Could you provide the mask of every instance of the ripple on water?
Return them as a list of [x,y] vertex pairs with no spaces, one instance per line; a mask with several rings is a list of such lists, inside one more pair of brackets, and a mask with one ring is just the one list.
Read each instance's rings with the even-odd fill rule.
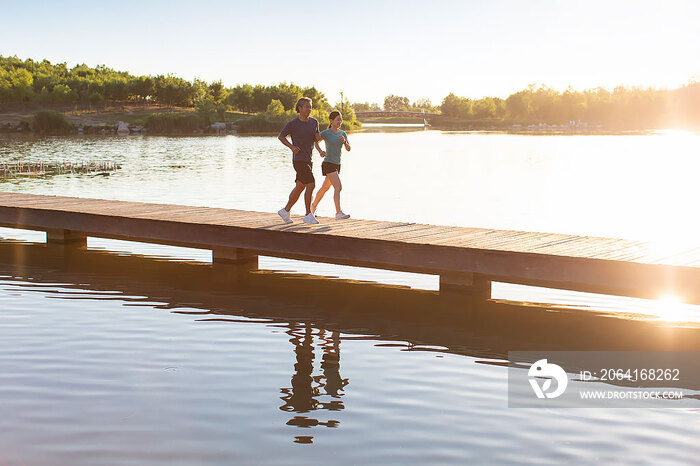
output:
[[[292,455],[302,461],[330,455],[339,463],[447,464],[521,462],[537,451],[537,462],[629,460],[648,464],[652,458],[689,463],[698,456],[697,413],[671,410],[520,410],[507,408],[506,367],[478,363],[476,358],[438,351],[405,350],[411,345],[389,345],[379,337],[358,338],[339,334],[338,348],[343,348],[338,375],[349,382],[335,396],[325,395],[324,387],[333,371],[324,373],[320,364],[323,357],[322,338],[329,338],[323,327],[298,327],[253,320],[199,321],[196,315],[167,313],[145,298],[86,290],[78,293],[59,284],[39,286],[6,277],[0,282],[1,328],[0,398],[3,406],[1,447],[27,463],[51,462],[57,458],[73,464],[141,464],[248,461],[281,465]],[[294,387],[298,395],[318,401],[313,410],[283,410],[285,391]],[[133,308],[133,300],[144,305]]]

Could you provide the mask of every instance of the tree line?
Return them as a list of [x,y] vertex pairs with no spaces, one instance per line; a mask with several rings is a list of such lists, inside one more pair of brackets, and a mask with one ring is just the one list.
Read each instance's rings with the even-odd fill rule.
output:
[[612,92],[602,87],[583,91],[576,91],[570,88],[563,92],[559,92],[548,87],[532,85],[503,99],[488,97],[480,99],[470,99],[450,94],[442,102],[441,109],[443,114],[452,118],[467,119],[503,119],[524,123],[566,124],[583,122],[611,128],[655,128],[667,126],[697,126],[700,122],[700,83],[692,82],[686,85],[673,90],[618,86]]
[[171,74],[154,76],[136,76],[100,65],[93,68],[82,64],[69,69],[65,63],[53,64],[47,60],[35,61],[31,59],[21,60],[15,56],[7,57],[0,56],[0,103],[17,103],[47,105],[77,105],[97,107],[109,102],[150,102],[169,107],[195,107],[209,111],[222,112],[229,108],[245,112],[264,112],[273,100],[279,101],[287,111],[293,108],[297,100],[303,96],[313,98],[315,108],[322,110],[331,108],[325,95],[314,87],[302,87],[292,83],[282,83],[271,86],[244,84],[226,88],[220,80],[210,83],[195,78],[192,82]]
[[434,106],[429,99],[419,99],[411,103],[408,98],[392,94],[385,97],[383,107],[376,103],[362,102],[357,102],[350,104],[355,112],[378,111],[422,111],[435,113],[440,111],[439,107]]
[[412,103],[405,97],[390,95],[385,98],[383,108],[376,103],[353,103],[352,107],[357,111],[414,111],[439,112],[447,118],[466,122],[475,121],[498,121],[514,123],[581,124],[601,125],[607,128],[631,129],[669,127],[696,127],[700,125],[700,83],[692,81],[686,85],[673,90],[619,86],[611,91],[601,87],[577,92],[570,88],[563,92],[559,92],[549,87],[532,85],[503,99],[496,97],[487,97],[472,99],[451,93],[444,98],[440,106],[432,106],[428,99],[421,99]]
[[[38,61],[0,56],[0,103],[18,103],[42,105],[77,105],[98,107],[108,103],[126,102],[155,103],[169,107],[195,107],[205,114],[216,112],[222,115],[228,108],[251,113],[278,114],[269,111],[271,103],[278,102],[286,112],[293,109],[295,102],[302,96],[313,98],[315,110],[326,111],[331,107],[324,94],[314,87],[302,87],[290,82],[271,86],[243,84],[228,88],[220,81],[209,83],[195,78],[192,82],[173,75],[137,76],[100,65],[93,68],[83,64],[69,69],[65,63],[53,64],[47,60]],[[562,93],[546,86],[532,85],[505,98],[489,97],[473,99],[449,93],[438,107],[425,98],[410,103],[408,98],[391,94],[385,97],[383,104],[357,102],[348,106],[355,111],[369,111],[374,110],[439,112],[449,119],[464,121],[481,121],[496,120],[518,123],[568,124],[572,122],[604,125],[611,128],[648,128],[668,126],[693,127],[700,125],[700,83],[692,82],[673,90],[619,86],[612,91],[602,88],[579,91],[570,88]]]

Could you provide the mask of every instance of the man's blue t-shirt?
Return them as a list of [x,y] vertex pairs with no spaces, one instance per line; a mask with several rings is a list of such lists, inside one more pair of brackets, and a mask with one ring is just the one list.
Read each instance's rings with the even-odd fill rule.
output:
[[292,144],[299,147],[300,151],[293,156],[293,161],[304,161],[311,162],[312,151],[315,139],[315,135],[319,132],[319,125],[317,120],[313,118],[309,118],[307,122],[302,121],[297,117],[287,123],[279,135],[285,137],[291,133]]
[[341,161],[341,151],[343,145],[340,140],[341,135],[347,140],[347,133],[341,129],[336,133],[330,128],[321,132],[321,137],[325,140],[326,152],[326,156],[323,161],[340,165]]

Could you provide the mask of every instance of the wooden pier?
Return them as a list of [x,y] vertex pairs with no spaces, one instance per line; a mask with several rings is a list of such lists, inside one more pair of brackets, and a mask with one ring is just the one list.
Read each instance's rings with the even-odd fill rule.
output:
[[440,292],[451,291],[486,299],[490,296],[490,284],[494,281],[655,299],[670,294],[685,302],[700,303],[700,243],[659,254],[654,244],[637,241],[557,234],[426,225],[421,224],[351,219],[339,221],[321,217],[318,226],[301,223],[301,216],[293,216],[295,223],[285,225],[276,214],[217,208],[133,202],[0,192],[0,227],[47,231],[47,243],[84,247],[88,236],[207,249],[212,250],[214,264],[229,264],[244,270],[257,267],[258,255],[440,275]]

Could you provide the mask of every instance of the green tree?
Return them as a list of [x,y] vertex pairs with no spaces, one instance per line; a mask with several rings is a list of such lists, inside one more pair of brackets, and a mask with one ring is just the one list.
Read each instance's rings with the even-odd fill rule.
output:
[[526,120],[529,113],[529,103],[523,91],[517,93],[510,95],[505,101],[506,116],[515,120]]
[[574,91],[570,86],[559,98],[556,113],[556,119],[561,123],[566,123],[584,118],[586,107],[585,94]]
[[419,99],[412,104],[412,109],[418,111],[433,112],[435,109],[430,100],[431,99],[424,98],[423,99]]
[[554,90],[546,86],[541,86],[535,89],[535,85],[531,85],[528,89],[530,96],[530,110],[531,116],[535,121],[542,122],[552,123],[556,121],[556,109],[558,97],[558,93]]
[[97,92],[93,92],[89,97],[89,101],[92,106],[97,107],[103,104],[104,100],[105,100],[103,95],[101,93]]
[[8,80],[11,91],[11,95],[18,101],[28,102],[35,93],[33,87],[33,78],[31,73],[25,69],[21,68],[17,68],[8,72]]
[[259,112],[264,111],[272,99],[273,92],[273,88],[266,86],[261,85],[257,85],[253,87],[253,100],[252,107],[254,112]]
[[465,119],[472,118],[473,114],[472,110],[473,106],[473,101],[464,97],[458,97],[453,92],[444,98],[440,108],[443,115],[455,118],[460,118]]
[[36,94],[35,99],[37,102],[42,104],[47,105],[53,104],[53,94],[45,87],[43,87],[40,92]]
[[135,78],[131,81],[130,88],[130,95],[137,100],[141,102],[144,102],[154,96],[155,87],[153,79],[149,76],[140,76]]
[[78,93],[74,90],[71,90],[67,85],[59,84],[54,87],[52,92],[53,98],[53,103],[64,104],[70,104],[76,101],[78,97]]
[[353,108],[354,111],[359,112],[364,112],[371,111],[370,108],[371,108],[369,103],[368,102],[362,103],[356,102],[349,105]]
[[232,89],[227,99],[227,103],[232,107],[241,111],[248,112],[253,112],[254,108],[253,87],[249,84],[242,84],[244,85],[239,85]]
[[191,83],[173,75],[166,76],[160,75],[154,79],[154,92],[156,100],[160,103],[169,107],[176,105],[194,105],[193,98],[196,92],[195,88]]
[[293,110],[299,98],[301,98],[303,94],[303,89],[300,87],[292,83],[287,83],[283,82],[271,88],[270,99],[275,99],[280,101],[286,110]]
[[340,110],[343,120],[343,126],[347,129],[354,129],[357,125],[357,121],[354,109],[349,105],[345,105],[340,108]]
[[285,109],[283,105],[280,100],[273,99],[267,107],[265,113],[266,113],[272,116],[280,116],[285,114]]
[[221,80],[210,83],[208,87],[208,93],[212,100],[215,105],[218,105],[225,101],[228,96],[228,91],[224,86]]
[[406,97],[402,97],[398,96],[391,94],[393,95],[386,96],[384,100],[384,110],[389,111],[397,111],[406,110],[409,106],[409,99]]
[[104,82],[104,92],[105,98],[114,101],[125,101],[129,94],[129,85],[127,79],[122,77],[113,77]]
[[479,119],[494,118],[496,115],[497,106],[493,98],[489,97],[484,97],[484,98],[476,100],[473,105],[473,112],[474,118]]
[[12,100],[12,92],[11,85],[9,79],[9,72],[4,68],[0,66],[0,102],[6,102]]
[[303,89],[302,96],[311,98],[313,103],[313,107],[322,111],[329,111],[330,106],[324,94],[312,86]]

